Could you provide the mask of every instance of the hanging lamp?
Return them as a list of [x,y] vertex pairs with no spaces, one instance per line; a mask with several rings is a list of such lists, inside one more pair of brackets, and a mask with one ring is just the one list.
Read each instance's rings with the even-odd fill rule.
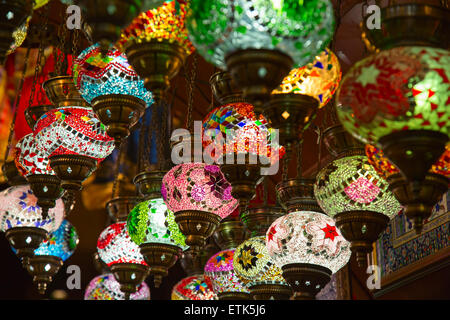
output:
[[[120,283],[116,280],[113,274],[109,273],[97,276],[90,281],[85,291],[84,296],[84,300],[126,300],[126,294],[121,291],[121,287]],[[148,286],[145,282],[141,282],[135,292],[130,294],[129,300],[150,300],[150,290]]]

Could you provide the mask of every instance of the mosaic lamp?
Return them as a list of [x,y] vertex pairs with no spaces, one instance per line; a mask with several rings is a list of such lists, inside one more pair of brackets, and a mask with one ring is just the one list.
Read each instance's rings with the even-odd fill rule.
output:
[[61,199],[57,200],[54,208],[50,209],[46,218],[42,218],[42,210],[37,204],[37,199],[28,185],[16,185],[8,188],[0,193],[0,231],[4,232],[7,239],[11,245],[16,251],[18,257],[22,259],[24,266],[28,263],[30,258],[34,255],[34,251],[48,236],[48,234],[58,229],[62,222],[64,217],[64,205]]
[[292,290],[290,286],[283,277],[281,268],[275,264],[268,252],[265,241],[265,235],[251,238],[245,241],[238,246],[234,254],[233,263],[234,271],[243,284],[247,286],[254,300],[288,300],[292,294]]
[[116,279],[120,284],[120,290],[126,294],[126,300],[129,300],[131,294],[135,293],[139,285],[144,281],[148,274],[149,268],[140,252],[140,248],[131,239],[128,233],[126,222],[119,222],[109,225],[100,235],[97,244],[97,249],[100,259],[107,264]]
[[387,157],[400,171],[412,185],[413,190],[417,191],[427,172],[442,154],[449,139],[450,100],[449,95],[450,52],[442,49],[420,46],[404,46],[381,51],[358,62],[346,73],[337,94],[337,116],[348,132],[361,141],[381,148]]
[[129,64],[125,55],[112,46],[105,54],[102,52],[99,44],[94,44],[82,52],[74,61],[73,73],[75,84],[84,99],[91,104],[93,109],[102,123],[107,127],[107,134],[115,139],[116,145],[120,145],[121,141],[129,136],[130,132],[130,128],[136,124],[143,114],[146,108],[150,106],[153,102],[151,93],[144,88],[144,83]]
[[47,218],[48,210],[55,207],[56,200],[60,199],[63,193],[61,187],[61,182],[49,165],[49,161],[36,146],[34,136],[32,133],[23,137],[17,144],[15,148],[15,163],[20,172],[27,180],[33,193],[37,198],[37,205],[42,208],[42,212],[43,218]]
[[107,135],[105,127],[100,121],[91,108],[85,107],[71,106],[51,110],[43,115],[35,125],[34,131],[36,147],[49,159],[50,165],[60,179],[62,188],[71,191],[77,191],[82,189],[81,183],[97,168],[97,163],[101,161],[113,151],[114,147],[114,142],[112,138]]
[[[125,300],[125,293],[122,292],[120,284],[115,278],[113,274],[104,274],[98,276],[91,280],[88,286],[85,291],[84,300]],[[150,291],[148,285],[144,282],[139,284],[136,292],[131,294],[129,298],[131,300],[150,300]]]
[[7,55],[8,55],[12,53],[23,44],[24,41],[27,36],[29,24],[30,19],[31,21],[31,16],[29,16],[23,24],[22,24],[16,29],[15,30],[12,35],[13,36],[13,40],[10,45],[10,47],[6,54]]
[[202,138],[205,154],[210,155],[211,159],[217,163],[221,163],[221,169],[232,186],[232,195],[239,200],[240,212],[244,212],[249,202],[255,195],[256,186],[262,181],[263,172],[269,172],[278,168],[279,159],[284,155],[286,149],[278,144],[276,131],[269,126],[266,119],[262,115],[256,116],[253,105],[243,102],[233,102],[214,109],[203,120]]
[[171,300],[218,300],[217,295],[214,293],[212,284],[210,279],[201,274],[195,275],[186,277],[181,280],[173,287],[171,295]]
[[294,292],[293,299],[298,300],[314,299],[316,295],[330,280],[331,276],[347,264],[351,257],[350,243],[346,241],[332,219],[324,214],[312,211],[297,211],[278,218],[267,231],[265,243],[269,254],[277,266],[281,268],[283,277],[291,286]]
[[104,54],[109,49],[112,43],[113,44],[119,39],[122,29],[126,27],[139,13],[141,9],[142,1],[138,0],[74,0],[75,4],[81,7],[83,14],[83,18],[92,30],[92,37],[93,43],[99,43]]
[[[389,189],[389,185],[376,171],[369,162],[368,158],[364,154],[364,149],[355,149],[343,151],[331,162],[318,172],[314,186],[314,194],[318,203],[324,212],[334,219],[343,236],[351,243],[351,249],[356,255],[356,260],[361,267],[367,263],[366,257],[372,250],[372,244],[385,228],[390,219],[400,212],[401,206]],[[341,126],[334,126],[324,132],[325,140],[330,141],[330,136],[335,137],[341,133],[348,135]]]
[[207,262],[204,268],[204,274],[205,278],[212,282],[213,289],[219,300],[250,300],[251,298],[248,288],[243,284],[236,274],[233,267],[233,260],[236,248],[221,251],[212,256]]
[[128,27],[123,30],[121,37],[117,44],[120,51],[125,52],[130,63],[141,77],[144,78],[144,84],[147,89],[152,92],[156,103],[159,104],[170,86],[170,80],[177,75],[181,67],[185,63],[187,56],[193,52],[194,48],[188,38],[186,26],[186,5],[184,1],[169,0],[163,1],[161,5],[157,7],[142,13],[136,18],[132,22]]
[[231,194],[231,186],[223,174],[218,166],[201,163],[191,162],[193,163],[182,163],[172,168],[164,177],[162,182],[161,191],[162,196],[169,210],[173,212],[175,216],[175,221],[178,225],[181,231],[186,237],[185,241],[195,255],[205,246],[205,240],[212,235],[222,219],[230,215],[237,206],[237,201]]
[[382,150],[371,145],[366,145],[366,154],[370,163],[380,176],[388,182],[389,188],[403,207],[406,217],[412,221],[417,234],[421,233],[425,221],[431,216],[433,208],[447,191],[449,186],[450,170],[450,145],[448,144],[445,151],[426,174],[424,181],[419,185],[419,192],[414,192],[409,183],[399,171],[384,155]]
[[192,0],[188,14],[188,27],[190,38],[198,51],[207,61],[224,70],[228,70],[239,87],[243,88],[244,94],[251,103],[259,107],[269,98],[271,91],[277,87],[292,68],[306,65],[327,46],[332,36],[334,27],[334,16],[331,2],[327,0],[300,1],[290,0],[279,1],[265,0],[260,1],[252,0],[224,0],[214,1]]
[[33,282],[37,284],[37,287],[40,294],[44,294],[49,284],[53,281],[53,277],[57,274],[64,261],[66,261],[74,252],[79,240],[76,230],[72,224],[68,221],[64,220],[56,231],[50,233],[48,239],[44,240],[38,248],[34,252],[34,257],[31,258],[27,266],[27,270],[32,277],[33,275]]
[[155,287],[159,288],[163,277],[168,276],[168,269],[174,266],[174,265],[180,257],[183,251],[188,249],[185,243],[185,237],[181,232],[176,222],[173,212],[168,209],[162,198],[158,198],[141,202],[132,209],[128,216],[127,224],[128,232],[132,241],[139,246],[141,252],[146,262],[150,268],[150,273],[154,278]]
[[0,1],[0,30],[2,30],[2,35],[0,38],[0,64],[4,64],[7,55],[11,48],[11,44],[15,43],[14,33],[19,27],[25,23],[28,18],[32,15],[33,9],[33,0],[14,0],[10,1]]
[[269,103],[264,107],[263,112],[272,127],[280,130],[280,143],[290,150],[290,146],[301,140],[301,135],[315,118],[318,109],[322,108],[330,101],[339,85],[341,78],[341,70],[338,58],[331,50],[326,49],[317,55],[313,61],[299,68],[292,69],[279,86],[272,92]]

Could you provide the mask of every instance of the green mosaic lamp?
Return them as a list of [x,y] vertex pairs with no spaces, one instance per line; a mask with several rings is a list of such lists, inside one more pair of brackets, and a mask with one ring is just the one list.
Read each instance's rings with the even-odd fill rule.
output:
[[141,202],[134,207],[129,214],[127,224],[129,234],[132,241],[138,245],[145,260],[150,267],[150,273],[154,278],[154,285],[158,288],[162,282],[162,278],[168,275],[168,269],[172,267],[180,257],[183,251],[188,249],[185,243],[185,237],[181,232],[176,223],[174,215],[167,207],[162,198],[157,198]]
[[324,133],[324,138],[327,146],[335,157],[333,161],[319,171],[316,177],[316,182],[314,186],[314,194],[319,205],[326,214],[334,219],[344,238],[351,243],[351,251],[355,253],[357,262],[361,266],[365,266],[367,262],[367,254],[372,251],[372,244],[386,227],[390,219],[400,212],[401,205],[389,189],[389,185],[386,181],[373,167],[365,154],[363,145],[360,149],[358,143],[339,125],[328,128]]
[[264,104],[268,99],[272,90],[276,88],[293,67],[301,67],[312,61],[328,45],[334,30],[334,18],[332,5],[329,0],[312,0],[308,1],[288,0],[191,0],[187,17],[187,23],[190,39],[200,54],[209,62],[224,70],[227,69],[238,85],[243,88],[244,94],[257,108]]
[[346,74],[337,93],[337,114],[340,121],[348,132],[361,141],[381,148],[386,156],[402,173],[417,193],[428,171],[444,152],[445,146],[449,142],[450,123],[450,52],[444,49],[420,46],[405,46],[388,49],[367,57],[354,65]]

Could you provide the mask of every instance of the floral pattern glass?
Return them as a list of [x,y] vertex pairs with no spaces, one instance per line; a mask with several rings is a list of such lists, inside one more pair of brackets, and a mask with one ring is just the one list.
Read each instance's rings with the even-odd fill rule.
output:
[[343,238],[339,230],[335,225],[334,220],[324,214],[310,211],[299,211],[290,213],[275,220],[268,230],[266,236],[266,246],[269,254],[277,265],[280,267],[290,264],[300,263],[318,265],[329,269],[332,273],[336,272],[349,262],[351,254],[350,247],[350,243]]
[[211,281],[203,275],[197,275],[193,276],[189,276],[183,279],[175,285],[172,291],[171,298],[173,300],[217,300],[217,295],[214,293]]
[[[120,289],[120,285],[115,278],[113,274],[103,274],[105,275],[100,275],[91,280],[85,292],[84,300],[125,300],[125,295]],[[138,287],[137,292],[130,294],[130,300],[150,300],[150,291],[148,285],[143,281]]]
[[36,146],[35,140],[32,133],[23,137],[17,144],[15,148],[15,160],[16,166],[21,174],[21,175],[26,177],[30,175],[42,174],[51,175],[55,175],[55,173],[50,166],[48,160]]
[[65,261],[73,254],[79,241],[78,235],[75,228],[68,220],[64,220],[58,229],[50,234],[48,239],[44,240],[38,248],[34,252],[35,255],[49,255],[58,257]]

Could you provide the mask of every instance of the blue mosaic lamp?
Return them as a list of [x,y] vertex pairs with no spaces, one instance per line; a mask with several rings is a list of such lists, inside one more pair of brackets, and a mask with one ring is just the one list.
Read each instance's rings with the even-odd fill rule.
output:
[[73,73],[75,85],[84,99],[91,104],[93,109],[96,113],[101,121],[107,128],[108,135],[114,138],[117,145],[130,134],[130,129],[136,124],[143,114],[146,108],[153,104],[153,100],[152,93],[144,88],[144,81],[142,81],[129,63],[125,55],[112,46],[104,55],[99,45],[95,44],[82,52],[74,61]]
[[48,238],[42,242],[40,246],[34,251],[35,256],[29,260],[29,264],[27,266],[27,270],[32,277],[33,275],[33,282],[37,284],[37,287],[40,294],[44,294],[49,284],[52,282],[53,278],[58,272],[64,261],[66,261],[74,252],[79,241],[77,232],[73,225],[68,221],[64,220],[56,231],[50,233]]

